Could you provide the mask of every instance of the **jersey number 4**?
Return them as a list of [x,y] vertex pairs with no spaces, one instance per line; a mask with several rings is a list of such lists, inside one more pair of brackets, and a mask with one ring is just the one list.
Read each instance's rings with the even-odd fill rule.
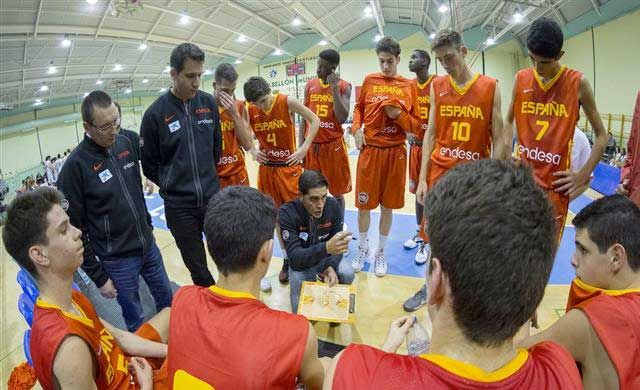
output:
[[543,138],[547,131],[550,125],[548,121],[545,121],[537,120],[535,124],[542,127],[536,136],[536,141],[540,141]]
[[276,134],[274,133],[268,133],[267,136],[267,143],[269,143],[273,145],[274,147],[277,146],[276,138]]

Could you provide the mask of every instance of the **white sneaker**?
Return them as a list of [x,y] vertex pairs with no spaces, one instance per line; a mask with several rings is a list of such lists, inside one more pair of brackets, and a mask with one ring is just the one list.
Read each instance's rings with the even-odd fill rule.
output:
[[416,263],[420,265],[425,264],[429,258],[431,253],[430,244],[426,244],[422,242],[414,258]]
[[272,286],[270,282],[267,278],[262,278],[260,282],[260,289],[261,291],[266,293],[271,291],[272,290]]
[[376,276],[381,277],[385,276],[387,273],[387,263],[384,254],[384,252],[375,255],[374,266],[374,271]]
[[354,272],[358,272],[362,269],[365,262],[368,257],[369,253],[369,250],[368,245],[364,247],[360,246],[358,248],[358,252],[356,256],[352,261],[352,266],[354,270]]
[[403,245],[405,249],[413,249],[417,247],[419,243],[423,243],[423,240],[417,231],[416,234],[411,238],[405,241]]

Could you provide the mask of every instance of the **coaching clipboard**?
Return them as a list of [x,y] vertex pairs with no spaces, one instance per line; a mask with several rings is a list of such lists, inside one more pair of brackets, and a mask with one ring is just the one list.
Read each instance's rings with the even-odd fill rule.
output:
[[310,320],[329,322],[346,323],[353,323],[355,319],[355,303],[356,289],[354,285],[337,284],[332,287],[325,283],[319,282],[308,282],[306,281],[302,284],[298,309],[298,314],[304,315]]

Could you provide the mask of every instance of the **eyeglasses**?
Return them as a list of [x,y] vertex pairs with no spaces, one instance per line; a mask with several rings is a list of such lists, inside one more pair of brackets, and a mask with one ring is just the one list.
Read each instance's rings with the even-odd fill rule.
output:
[[121,122],[121,117],[119,114],[112,123],[109,123],[100,127],[95,126],[93,123],[89,123],[94,129],[101,133],[105,133],[109,130],[113,128],[114,129],[119,129]]

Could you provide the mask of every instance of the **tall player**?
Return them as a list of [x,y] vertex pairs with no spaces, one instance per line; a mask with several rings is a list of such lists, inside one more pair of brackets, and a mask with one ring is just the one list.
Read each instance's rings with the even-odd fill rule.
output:
[[339,53],[332,49],[326,49],[319,53],[316,72],[318,77],[310,80],[306,83],[304,105],[317,115],[320,120],[320,129],[305,159],[305,169],[320,171],[325,177],[329,184],[329,191],[339,203],[343,219],[344,221],[345,203],[343,195],[351,191],[351,179],[348,156],[341,125],[347,120],[349,112],[349,104],[351,93],[351,84],[339,78],[335,71],[340,61]]
[[238,74],[232,65],[227,63],[222,63],[215,68],[213,88],[220,116],[220,124],[223,137],[222,144],[222,154],[216,166],[221,188],[232,185],[240,185],[249,186],[249,181],[245,163],[245,157],[240,145],[246,150],[254,151],[250,127],[248,121],[248,113],[243,101],[234,99]]
[[355,105],[352,130],[357,148],[361,150],[358,161],[356,183],[356,202],[360,239],[358,253],[352,262],[353,267],[356,272],[361,270],[369,254],[369,249],[367,236],[370,223],[370,212],[380,204],[381,208],[378,247],[375,254],[374,271],[377,276],[384,276],[387,272],[387,264],[384,254],[384,248],[392,223],[392,209],[403,208],[406,176],[406,150],[405,141],[407,132],[417,133],[421,125],[419,118],[419,108],[417,104],[417,88],[413,81],[398,74],[397,69],[400,59],[401,46],[393,38],[385,37],[376,44],[376,51],[381,72],[367,75],[363,81],[360,94]]
[[[408,133],[407,138],[410,145],[409,162],[409,191],[414,194],[416,193],[420,172],[422,153],[423,138],[427,128],[430,108],[430,97],[431,83],[435,76],[429,74],[429,69],[431,58],[429,54],[425,51],[420,49],[415,49],[411,55],[409,61],[409,70],[417,75],[415,80],[418,90],[418,104],[420,111],[420,115],[421,125],[420,130],[417,134]],[[405,249],[412,249],[419,245],[419,248],[415,256],[415,260],[418,264],[422,264],[426,262],[427,257],[425,252],[426,244],[419,234],[421,222],[423,217],[424,211],[422,203],[416,198],[415,204],[416,214],[416,221],[418,228],[415,235],[404,243]]]
[[[257,76],[252,76],[243,86],[245,98],[250,104],[248,110],[250,125],[259,143],[259,150],[256,154],[256,159],[260,164],[258,174],[258,190],[272,197],[277,208],[282,204],[298,197],[298,180],[302,170],[301,164],[317,134],[320,124],[320,120],[315,114],[296,99],[281,93],[273,95],[266,80]],[[294,119],[296,113],[309,123],[309,129],[304,143],[296,150],[296,145]],[[288,232],[283,238],[278,227],[277,231],[281,249],[284,254],[284,263],[278,279],[283,283],[288,282],[288,266],[285,246],[282,240],[288,239]]]
[[[517,154],[523,162],[532,168],[537,182],[546,192],[554,207],[558,233],[557,240],[561,239],[571,194],[589,182],[591,174],[603,154],[607,141],[606,133],[596,106],[594,95],[587,79],[579,72],[560,64],[560,60],[563,55],[563,34],[560,27],[555,21],[543,17],[534,21],[529,30],[527,38],[527,46],[533,67],[519,71],[515,77],[512,99],[507,118],[507,129],[511,135],[515,118],[518,139]],[[595,133],[596,138],[589,158],[582,168],[574,173],[570,166],[572,141],[581,105]]]
[[[450,169],[462,163],[493,157],[497,159],[508,159],[510,142],[503,126],[500,92],[496,80],[487,76],[472,73],[465,61],[467,50],[459,33],[452,30],[441,30],[433,40],[432,49],[437,59],[448,73],[448,77],[438,77],[431,83],[429,125],[424,137],[419,183],[416,195],[418,201],[422,202],[427,191]],[[406,311],[415,311],[427,301],[426,285],[406,301],[403,306]],[[430,246],[426,245],[421,260],[426,261],[430,253]],[[422,238],[428,243],[427,234],[421,229]]]

